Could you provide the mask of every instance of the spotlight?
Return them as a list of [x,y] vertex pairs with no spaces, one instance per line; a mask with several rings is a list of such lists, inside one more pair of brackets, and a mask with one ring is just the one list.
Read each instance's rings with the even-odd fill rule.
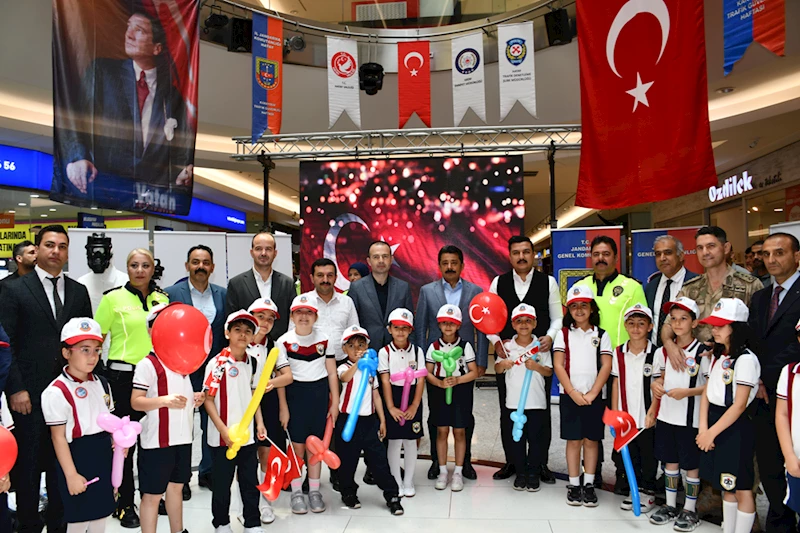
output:
[[229,19],[227,15],[220,13],[213,13],[213,11],[205,21],[205,29],[218,29],[223,28],[228,25]]
[[553,10],[545,14],[544,19],[549,42],[550,46],[564,45],[571,42],[573,35],[570,25],[569,15],[566,9],[561,8]]
[[375,95],[382,87],[384,72],[384,68],[378,63],[369,62],[361,65],[359,69],[359,81],[360,89],[365,91],[369,95]]
[[306,45],[303,35],[295,35],[287,40],[287,46],[293,51],[302,51],[305,49]]

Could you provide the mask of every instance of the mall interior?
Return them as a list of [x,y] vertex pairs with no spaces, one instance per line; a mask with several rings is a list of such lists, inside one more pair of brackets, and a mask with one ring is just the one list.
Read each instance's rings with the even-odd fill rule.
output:
[[[248,21],[256,10],[284,21],[282,136],[397,129],[398,101],[397,42],[412,35],[431,40],[431,127],[440,129],[491,126],[581,125],[581,101],[576,0],[200,0],[199,93],[192,208],[186,216],[65,204],[49,199],[53,172],[53,0],[8,0],[2,3],[0,80],[0,279],[13,272],[13,244],[34,236],[43,225],[56,224],[95,231],[142,230],[151,244],[162,231],[196,233],[249,236],[267,225],[291,244],[291,261],[282,261],[285,275],[296,277],[314,258],[302,257],[304,207],[319,205],[303,197],[300,159],[276,157],[268,178],[268,205],[264,205],[264,170],[259,161],[238,159],[235,138],[251,135],[252,57]],[[719,187],[730,177],[751,176],[753,187],[721,197],[705,189],[671,200],[603,211],[575,206],[581,150],[556,150],[552,191],[547,153],[541,150],[522,154],[520,206],[524,204],[523,231],[534,243],[538,268],[551,269],[551,204],[553,200],[558,228],[622,226],[623,272],[629,271],[632,232],[643,229],[717,225],[725,228],[737,263],[744,265],[744,250],[770,233],[770,225],[800,220],[800,1],[785,1],[786,39],[784,56],[778,56],[754,42],[729,74],[723,74],[723,25],[725,0],[704,0],[708,106],[714,159]],[[460,493],[436,490],[426,476],[429,460],[417,461],[417,496],[404,500],[405,514],[399,519],[388,516],[379,489],[360,483],[363,465],[357,471],[362,509],[345,508],[321,476],[329,512],[299,516],[291,514],[286,493],[274,504],[277,520],[263,528],[276,531],[359,532],[389,527],[397,531],[439,530],[465,533],[547,527],[553,533],[643,531],[657,526],[618,507],[622,497],[599,490],[600,507],[571,509],[563,503],[565,478],[535,494],[512,490],[511,480],[493,481],[492,474],[504,458],[497,425],[498,401],[492,385],[475,389],[474,416],[478,419],[472,456],[479,476]],[[372,96],[360,91],[360,128],[345,112],[329,129],[326,35],[356,39],[360,61],[368,57],[386,68],[381,91]],[[497,25],[505,22],[534,22],[536,117],[517,104],[501,122],[499,111]],[[486,122],[470,110],[460,124],[453,124],[450,39],[477,31],[482,33],[485,53]],[[190,532],[211,531],[211,491],[199,488],[193,477],[193,498],[184,503],[184,525]],[[560,474],[567,472],[563,444],[558,438],[558,417],[554,415],[550,468]],[[223,283],[241,271],[218,259],[217,280]],[[552,28],[552,12],[564,13],[569,27]],[[232,526],[237,533],[244,527],[234,514],[241,511],[233,497]],[[614,478],[613,463],[607,461],[602,472],[609,482]],[[405,128],[427,128],[415,114]],[[431,452],[427,434],[420,444],[420,455]],[[109,531],[124,531],[118,520],[108,519]],[[625,145],[613,148],[622,159],[628,154]],[[712,531],[719,526],[704,521],[701,531]],[[314,288],[309,279],[300,279],[303,290]],[[676,172],[672,180],[689,180],[693,177]],[[168,529],[167,517],[160,517],[159,530]],[[759,497],[759,511],[765,513],[764,496]],[[194,450],[193,467],[199,462],[199,450]],[[607,455],[613,440],[606,434]],[[507,262],[496,268],[506,272]]]

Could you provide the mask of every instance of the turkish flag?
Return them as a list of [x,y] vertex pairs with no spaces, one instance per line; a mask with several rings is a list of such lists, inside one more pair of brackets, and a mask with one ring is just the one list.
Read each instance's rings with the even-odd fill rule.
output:
[[398,42],[398,86],[399,108],[399,128],[403,128],[411,116],[415,112],[427,127],[431,127],[430,65],[429,41]]
[[611,410],[606,407],[603,417],[603,423],[614,429],[614,449],[618,452],[625,446],[631,442],[640,432],[637,428],[636,422],[630,414],[624,411]]
[[581,83],[582,139],[580,168],[576,204],[588,208],[609,209],[670,199],[707,188],[717,183],[709,126],[703,8],[703,0],[577,0],[577,14],[580,36],[578,40]]
[[301,477],[304,464],[303,460],[297,456],[290,441],[287,449],[287,453],[289,461],[283,479],[283,487],[284,489],[288,488],[293,480]]
[[256,486],[268,501],[277,501],[284,483],[284,477],[290,465],[288,456],[278,448],[278,446],[272,445],[268,456],[267,465],[267,470],[263,484]]

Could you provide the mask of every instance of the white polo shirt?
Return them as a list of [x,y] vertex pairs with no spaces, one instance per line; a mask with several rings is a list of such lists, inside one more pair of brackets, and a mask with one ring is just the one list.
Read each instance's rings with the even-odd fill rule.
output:
[[132,386],[136,389],[146,391],[145,398],[154,398],[174,394],[184,396],[187,400],[185,407],[181,409],[172,409],[165,407],[145,412],[145,416],[140,422],[142,426],[141,445],[143,449],[154,449],[193,443],[194,411],[194,393],[190,378],[177,373],[166,367],[155,354],[151,353],[136,365]]
[[[256,374],[253,379],[253,386],[255,387],[260,380],[261,376],[266,365],[266,361],[271,350],[272,346],[261,344],[252,344],[245,349],[247,354],[255,358],[257,362],[257,369]],[[283,368],[290,366],[286,355],[279,350],[278,357],[272,374],[271,379],[278,375],[278,372]]]
[[[652,399],[652,394],[649,389],[645,391],[643,379],[646,371],[652,376],[653,368],[652,364],[646,367],[646,356],[655,346],[648,340],[645,351],[635,354],[629,351],[627,341],[622,347],[625,369],[625,384],[620,378],[620,386],[618,404],[615,409],[624,411],[622,404],[622,387],[625,387],[627,407],[627,412],[636,420],[637,428],[643,429],[647,412],[644,394],[649,395]],[[616,349],[612,357],[612,376],[619,378],[620,374],[620,366]]]
[[[461,344],[460,337],[455,343],[449,344],[440,339],[433,342],[428,348],[426,356],[426,363],[434,364],[434,368],[432,375],[441,378],[445,378],[447,374],[441,363],[435,361],[432,356],[433,350],[438,350],[448,352]],[[462,355],[457,361],[456,368],[453,372],[452,377],[457,377],[465,375],[469,372],[468,364],[475,361],[475,352],[469,342],[464,342]]]
[[[663,386],[665,391],[681,388],[701,388],[705,385],[710,365],[710,352],[704,344],[695,339],[690,345],[682,348],[686,356],[687,369],[679,371],[675,370],[669,363],[667,354],[663,347],[657,349],[654,359],[653,379],[663,376],[664,380]],[[701,395],[684,398],[679,401],[664,394],[661,399],[657,420],[676,426],[688,427],[689,410],[690,404],[692,409],[692,427],[698,429]],[[691,387],[692,373],[696,371],[694,387]],[[702,354],[698,358],[698,353]]]
[[323,332],[314,329],[310,335],[304,336],[298,335],[295,330],[289,330],[275,342],[280,352],[279,359],[284,358],[288,360],[293,376],[294,381],[305,382],[314,382],[327,377],[326,359],[335,357],[332,346],[327,337]]
[[778,398],[784,400],[788,401],[790,392],[789,389],[789,373],[795,374],[792,384],[791,396],[792,406],[790,425],[791,425],[791,434],[793,449],[796,456],[800,458],[800,403],[800,379],[797,375],[800,371],[800,364],[796,363],[791,363],[783,368],[780,375],[776,391]]
[[[422,349],[409,342],[407,349],[398,349],[393,342],[382,348],[378,353],[379,358],[378,373],[380,374],[389,373],[390,375],[404,372],[406,368],[410,366],[415,370],[420,369],[425,367],[425,357]],[[405,382],[401,379],[396,381],[392,380],[391,384],[397,386],[403,386]],[[413,386],[417,383],[416,377],[412,384]]]
[[14,421],[10,411],[5,393],[0,393],[0,426],[2,426],[9,430],[14,430]]
[[[250,355],[246,355],[244,360],[226,363],[225,371],[220,380],[218,391],[214,397],[214,404],[224,425],[229,427],[240,422],[251,399],[254,385],[253,380],[254,374],[258,372],[256,359]],[[209,422],[207,430],[207,442],[210,447],[227,447],[214,423]],[[211,373],[218,366],[214,358],[206,364],[205,380]],[[250,422],[250,437],[245,445],[254,444],[254,422]]]
[[710,403],[722,407],[726,407],[725,397],[726,387],[726,379],[732,383],[732,400],[735,401],[737,392],[737,385],[747,385],[750,389],[747,402],[747,406],[754,400],[758,390],[758,384],[761,372],[761,367],[756,355],[748,349],[736,359],[731,370],[732,360],[727,355],[712,358],[707,378],[708,382],[706,393]]
[[47,426],[66,425],[66,439],[68,443],[83,436],[98,434],[105,431],[96,423],[99,414],[113,412],[113,399],[110,389],[106,392],[100,379],[91,373],[85,382],[70,375],[65,367],[59,376],[51,382],[41,395],[42,410]]
[[[593,327],[585,331],[572,325],[569,329],[568,339],[569,343],[569,356],[566,362],[566,369],[573,387],[582,394],[588,393],[594,385],[598,377],[597,358],[597,349],[599,346],[601,355],[613,356],[613,351],[609,334],[604,331],[602,337],[599,336],[599,331],[597,327]],[[557,333],[553,345],[553,352],[559,351],[564,353],[567,358],[565,340],[562,327]],[[560,382],[559,389],[560,393],[566,393]],[[603,398],[607,397],[603,388]]]
[[[340,395],[339,412],[350,414],[354,407],[356,394],[363,376],[362,370],[357,370],[349,382],[343,384],[343,389]],[[379,388],[379,384],[377,375],[373,378],[369,378],[372,384],[368,384],[359,411],[359,416],[369,416],[375,412],[374,408],[372,391]],[[348,359],[337,367],[337,373],[340,379],[345,372],[355,364]]]
[[[325,302],[315,290],[304,294],[318,308],[317,320],[313,325],[314,330],[326,335],[328,339],[341,339],[345,329],[354,325],[360,325],[358,315],[353,302],[349,296],[334,291],[330,302]],[[340,362],[347,358],[340,343],[336,342],[332,348],[337,361]],[[294,323],[290,318],[289,331],[295,328]]]
[[[505,346],[508,353],[508,358],[515,363],[512,368],[505,371],[506,395],[506,407],[510,409],[517,409],[521,395],[524,378],[527,369],[524,364],[528,352],[533,349],[537,338],[533,335],[533,341],[525,347],[520,345],[516,342],[517,334]],[[547,409],[547,396],[549,392],[545,390],[545,379],[540,373],[533,371],[524,409]],[[552,368],[551,352],[539,352],[531,357],[538,358],[537,362],[543,366]]]

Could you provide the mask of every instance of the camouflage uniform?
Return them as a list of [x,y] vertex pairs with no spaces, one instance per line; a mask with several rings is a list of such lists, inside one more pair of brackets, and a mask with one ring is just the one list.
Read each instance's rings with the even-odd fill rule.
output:
[[[720,289],[713,293],[705,273],[684,283],[682,288],[678,295],[693,299],[698,306],[700,314],[698,319],[707,318],[720,298],[737,298],[741,300],[749,307],[753,294],[764,287],[762,283],[758,278],[748,274],[742,274],[729,266],[726,277]],[[695,332],[695,337],[703,342],[714,341],[711,332],[711,326],[705,325],[699,325]],[[669,323],[669,317],[665,322]]]

